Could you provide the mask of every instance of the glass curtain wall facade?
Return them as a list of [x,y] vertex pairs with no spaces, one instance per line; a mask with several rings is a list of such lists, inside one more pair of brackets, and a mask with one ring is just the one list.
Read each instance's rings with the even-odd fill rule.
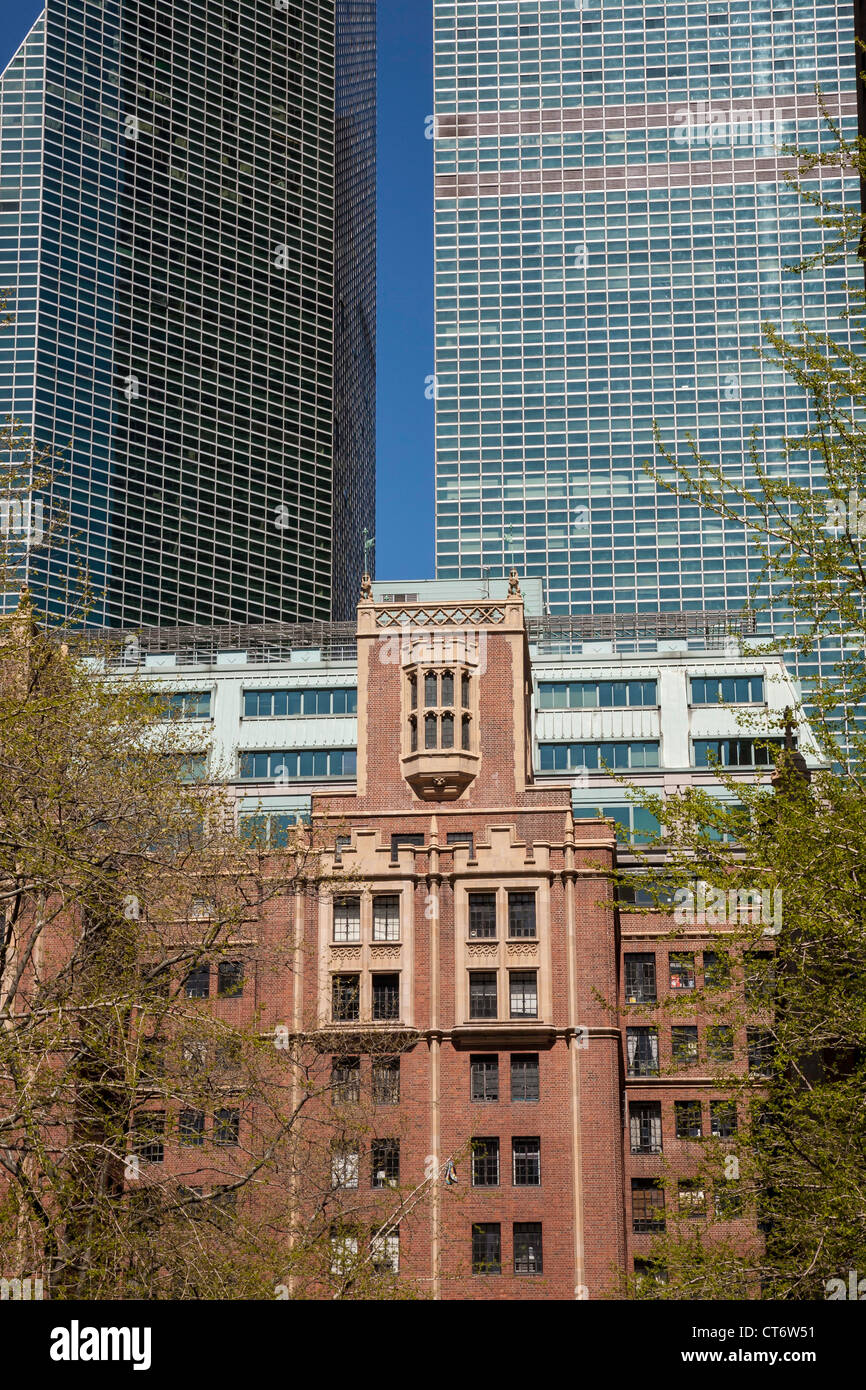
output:
[[[804,432],[807,411],[799,392],[755,353],[766,319],[790,329],[798,318],[847,334],[836,314],[844,305],[844,267],[792,277],[784,269],[821,245],[813,213],[783,179],[797,164],[779,148],[784,142],[815,146],[819,129],[816,82],[848,135],[856,133],[855,54],[851,0],[715,0],[630,6],[608,0],[434,0],[436,160],[437,576],[444,578],[502,574],[512,559],[525,574],[546,576],[551,611],[586,613],[740,607],[746,600],[752,566],[741,531],[681,504],[644,475],[643,461],[655,458],[653,420],[678,456],[687,458],[686,431],[695,433],[704,454],[746,478],[752,429],[765,462],[802,480],[814,465],[782,462],[782,436]],[[860,189],[824,172],[823,192],[857,206]]]
[[[373,341],[374,163],[357,139],[342,143],[338,170],[337,131],[337,0],[314,4],[286,0],[49,0],[43,18],[0,80],[0,100],[11,113],[24,70],[24,115],[41,113],[41,148],[21,151],[33,193],[33,242],[21,223],[17,265],[3,239],[0,283],[12,285],[16,331],[35,296],[35,349],[27,363],[12,349],[13,379],[0,378],[0,413],[12,404],[37,441],[60,456],[61,468],[46,504],[50,516],[67,515],[72,543],[30,556],[30,582],[56,613],[71,609],[82,572],[95,590],[90,620],[118,624],[288,620],[341,617],[348,600],[334,542],[336,475],[340,475],[340,545],[356,557],[372,504],[373,377],[368,360],[356,370],[343,395],[362,391],[363,454],[350,434],[335,466],[337,422],[335,363],[345,361],[362,303]],[[375,42],[367,6],[340,0],[340,51],[352,64],[351,92],[341,100],[367,129],[375,111]],[[337,274],[337,225],[356,251],[354,275]],[[42,81],[30,77],[30,46],[41,51]],[[15,174],[3,143],[0,187]],[[338,279],[343,311],[334,310]]]

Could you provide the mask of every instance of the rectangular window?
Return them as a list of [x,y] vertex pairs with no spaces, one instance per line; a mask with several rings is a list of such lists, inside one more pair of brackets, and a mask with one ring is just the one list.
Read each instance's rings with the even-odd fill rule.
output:
[[763,676],[731,677],[713,677],[691,678],[691,705],[727,703],[764,703]]
[[694,1065],[698,1059],[698,1031],[696,1026],[686,1025],[674,1025],[671,1030],[672,1050],[672,1059],[675,1066],[686,1067]]
[[400,1057],[386,1057],[373,1060],[372,1071],[372,1091],[374,1104],[385,1105],[394,1105],[399,1103],[400,1097]]
[[723,1221],[740,1219],[743,1214],[743,1198],[740,1183],[734,1180],[730,1180],[716,1185],[714,1192],[716,1217]]
[[731,964],[729,955],[725,952],[703,951],[704,982],[706,987],[714,989],[723,989],[729,986],[731,978]]
[[446,845],[453,847],[459,845],[467,845],[469,849],[469,859],[474,859],[474,837],[472,832],[446,832]]
[[278,781],[282,784],[297,780],[324,780],[332,778],[347,778],[356,776],[357,754],[355,749],[313,749],[287,750],[282,752],[264,751],[243,752],[240,756],[240,779],[250,781]]
[[707,1208],[705,1191],[703,1187],[698,1181],[691,1179],[680,1179],[678,1183],[678,1202],[680,1215],[689,1218],[706,1218]]
[[472,1139],[471,1179],[472,1185],[485,1187],[498,1186],[500,1181],[500,1147],[498,1138],[486,1137]]
[[477,1223],[472,1226],[472,1274],[491,1275],[499,1275],[501,1271],[501,1228],[499,1223]]
[[706,1049],[708,1062],[718,1064],[734,1062],[734,1039],[733,1028],[728,1025],[708,1025],[706,1032]]
[[397,942],[400,938],[400,895],[378,895],[373,898],[373,941]]
[[190,719],[210,719],[211,703],[211,691],[197,691],[195,692],[179,692],[170,694],[167,698],[164,708],[169,718]]
[[633,1232],[638,1233],[656,1233],[665,1231],[665,1197],[664,1190],[655,1179],[633,1179],[631,1179]]
[[360,1015],[360,976],[356,974],[340,974],[332,976],[332,1017],[334,1021],[344,1022],[358,1020]]
[[672,991],[694,990],[695,986],[695,957],[693,953],[676,952],[669,955],[669,986]]
[[244,690],[244,717],[288,717],[337,714],[350,715],[357,713],[357,691],[354,687],[333,689],[288,689]]
[[625,999],[627,1004],[643,1004],[655,1002],[657,998],[656,975],[656,962],[654,954],[645,954],[629,953],[624,956],[625,978]]
[[542,1223],[526,1222],[516,1222],[513,1227],[514,1275],[533,1275],[543,1273],[542,1238]]
[[374,1020],[381,1021],[398,1020],[400,1016],[400,974],[390,973],[388,974],[374,974],[372,978],[372,1016]]
[[184,984],[185,993],[187,998],[209,998],[210,976],[210,965],[200,965],[193,968],[186,977]]
[[357,1189],[359,1184],[359,1153],[357,1149],[336,1146],[332,1152],[331,1165],[331,1187],[337,1189]]
[[470,1058],[470,1094],[472,1102],[494,1102],[499,1100],[499,1068],[497,1055],[477,1055]]
[[496,911],[496,893],[470,893],[468,897],[469,901],[469,939],[490,938],[495,938],[497,934]]
[[360,1057],[332,1058],[331,1083],[331,1093],[332,1103],[336,1105],[358,1103],[360,1099]]
[[469,1013],[471,1019],[496,1018],[498,1013],[497,984],[497,977],[495,972],[480,971],[470,971],[469,976]]
[[388,1273],[395,1274],[399,1273],[399,1231],[393,1231],[385,1235],[375,1235],[371,1242],[371,1266],[378,1273]]
[[509,979],[510,1001],[510,1017],[515,1018],[537,1018],[538,1011],[537,971],[511,971]]
[[642,1153],[657,1154],[662,1152],[662,1118],[660,1102],[643,1102],[629,1104],[630,1145],[632,1153]]
[[223,1108],[215,1111],[213,1137],[216,1144],[227,1147],[237,1146],[239,1142],[240,1114],[239,1109],[229,1108]]
[[659,743],[655,741],[636,742],[586,743],[573,744],[559,743],[543,743],[539,745],[539,765],[542,772],[589,771],[655,768],[659,767]]
[[178,1131],[181,1143],[188,1146],[201,1146],[204,1142],[205,1115],[203,1111],[191,1109],[184,1109],[180,1111]]
[[657,1075],[659,1071],[658,1035],[655,1027],[627,1028],[627,1070],[629,1076]]
[[743,958],[744,964],[744,976],[745,998],[748,1004],[759,1007],[772,999],[774,986],[774,957],[772,953],[760,951],[746,951]]
[[335,899],[333,905],[333,941],[338,942],[359,942],[361,938],[360,923],[360,899],[356,897],[344,897]]
[[587,709],[592,708],[653,707],[657,705],[657,682],[653,680],[621,682],[543,682],[539,684],[539,709]]
[[394,1187],[398,1185],[400,1174],[400,1145],[398,1139],[375,1139],[371,1145],[371,1179],[373,1188]]
[[748,1069],[751,1074],[766,1077],[771,1076],[775,1046],[773,1037],[767,1030],[758,1028],[747,1028],[747,1041]]
[[541,1181],[540,1174],[540,1139],[536,1137],[530,1138],[513,1138],[512,1145],[513,1175],[512,1180],[514,1186],[539,1186]]
[[680,1139],[698,1139],[702,1137],[702,1109],[701,1102],[697,1100],[685,1100],[683,1101],[676,1101],[674,1106],[675,1116],[676,1137]]
[[424,836],[421,834],[399,833],[391,835],[391,858],[392,862],[397,862],[400,848],[414,847],[419,848],[424,846]]
[[165,1112],[147,1111],[136,1116],[134,1120],[133,1137],[133,1151],[143,1163],[162,1163],[164,1159]]
[[243,995],[244,981],[244,966],[243,961],[221,961],[218,965],[217,993],[219,997],[239,997]]
[[540,1096],[539,1055],[534,1053],[511,1054],[511,1102],[537,1102]]
[[747,767],[772,766],[774,761],[773,752],[783,747],[783,740],[773,739],[730,738],[732,739],[694,740],[694,765],[698,767],[710,767],[717,764],[723,767]]
[[735,1136],[737,1132],[737,1109],[736,1102],[732,1100],[716,1100],[710,1102],[710,1110],[711,1132],[714,1138],[728,1139]]
[[536,896],[534,892],[516,892],[508,891],[508,937],[523,938],[536,938]]

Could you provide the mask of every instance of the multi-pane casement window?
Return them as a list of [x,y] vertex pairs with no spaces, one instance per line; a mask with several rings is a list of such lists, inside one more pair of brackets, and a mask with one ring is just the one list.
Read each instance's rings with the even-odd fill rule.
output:
[[498,1009],[497,975],[495,971],[469,971],[469,1014],[471,1019],[493,1019],[497,1017]]
[[695,1179],[680,1179],[678,1183],[678,1203],[680,1215],[689,1218],[705,1218],[707,1213],[707,1204],[705,1191],[702,1185]]
[[536,1137],[526,1138],[512,1138],[512,1181],[514,1186],[539,1186],[541,1182],[540,1159],[540,1139]]
[[413,672],[407,676],[409,718],[408,725],[408,744],[410,752],[459,749],[469,751],[473,749],[472,680],[469,672],[457,668],[423,670],[420,674]]
[[225,1147],[233,1147],[238,1145],[240,1130],[240,1111],[236,1108],[220,1108],[214,1114],[213,1139],[215,1144]]
[[399,1273],[399,1230],[383,1235],[375,1235],[371,1241],[371,1268],[378,1273]]
[[691,678],[691,705],[700,705],[727,703],[746,704],[764,702],[764,687],[763,676],[729,677],[714,677]]
[[373,941],[382,942],[396,942],[400,940],[400,896],[396,894],[390,895],[377,895],[373,897]]
[[531,1275],[543,1273],[542,1236],[542,1223],[526,1222],[515,1222],[513,1228],[513,1265],[515,1275]]
[[400,848],[419,848],[424,846],[425,840],[423,834],[413,833],[397,833],[391,835],[391,862],[397,864]]
[[728,987],[731,981],[731,962],[730,957],[726,952],[704,951],[703,956],[704,980],[705,987],[715,989],[724,989]]
[[734,1035],[733,1028],[729,1025],[712,1024],[706,1028],[706,1052],[708,1063],[721,1064],[733,1062],[734,1058]]
[[507,896],[508,900],[508,936],[512,938],[536,938],[536,894],[532,892],[509,891]]
[[338,715],[354,715],[357,711],[357,690],[353,688],[331,689],[284,689],[244,690],[244,718]]
[[161,711],[166,718],[173,719],[209,719],[211,712],[211,691],[188,691],[172,693],[164,697],[157,697]]
[[469,939],[492,938],[497,938],[497,896],[495,892],[470,892],[468,896],[469,910]]
[[200,965],[193,968],[187,975],[184,982],[184,989],[187,998],[209,998],[210,986],[210,969],[208,965]]
[[217,982],[217,996],[222,997],[239,997],[243,995],[244,983],[244,965],[242,961],[222,961],[218,963]]
[[182,1109],[179,1116],[178,1131],[181,1143],[188,1146],[201,1146],[204,1142],[205,1116],[203,1111],[192,1109]]
[[494,1102],[499,1100],[499,1060],[497,1055],[475,1055],[470,1058],[470,1097],[473,1102]]
[[775,1042],[772,1035],[768,1030],[759,1028],[747,1028],[746,1032],[747,1044],[748,1069],[751,1074],[761,1076],[769,1076],[772,1070],[775,1047]]
[[333,906],[333,942],[361,942],[361,910],[360,897],[342,897],[334,899]]
[[400,1057],[388,1057],[374,1059],[372,1066],[372,1092],[374,1104],[383,1105],[394,1105],[399,1103],[400,1097]]
[[655,768],[659,766],[659,743],[654,741],[597,743],[543,743],[539,745],[539,767],[542,772],[597,771],[607,768],[622,769]]
[[399,974],[393,973],[372,975],[372,1017],[374,1021],[386,1021],[400,1019],[400,979]]
[[695,986],[695,957],[693,953],[676,952],[669,955],[669,986],[672,991],[694,990]]
[[657,1154],[662,1152],[662,1118],[660,1102],[630,1103],[629,1111],[630,1146],[632,1153],[642,1153]]
[[500,1181],[500,1146],[499,1139],[495,1137],[484,1137],[472,1139],[471,1174],[472,1186],[481,1187],[498,1186]]
[[475,1223],[472,1228],[472,1274],[497,1275],[501,1273],[501,1223]]
[[334,1105],[359,1103],[360,1099],[360,1057],[355,1056],[332,1059],[331,1082],[331,1098]]
[[774,957],[772,953],[761,951],[746,951],[743,956],[745,997],[747,1004],[758,1008],[772,999],[774,986]]
[[317,749],[287,750],[283,752],[258,751],[242,753],[240,757],[240,779],[248,781],[263,781],[274,780],[283,783],[295,780],[327,778],[347,778],[356,776],[357,758],[356,749]]
[[627,1004],[643,1004],[655,1002],[657,998],[656,973],[656,959],[653,953],[632,953],[624,955],[625,982],[625,1000]]
[[570,709],[623,708],[627,707],[648,708],[657,706],[657,683],[654,679],[623,682],[543,682],[539,684],[538,697],[539,709]]
[[540,1097],[539,1059],[538,1053],[528,1054],[511,1054],[511,1102],[537,1102]]
[[143,1163],[162,1163],[164,1159],[164,1138],[166,1126],[166,1116],[164,1111],[145,1111],[135,1116],[132,1136],[133,1152]]
[[675,1115],[675,1128],[677,1139],[698,1139],[702,1137],[702,1106],[699,1100],[675,1101],[674,1109]]
[[657,1075],[659,1071],[658,1031],[653,1027],[627,1028],[627,1073],[631,1076]]
[[335,1145],[332,1151],[331,1160],[331,1188],[352,1189],[357,1189],[359,1185],[360,1157],[358,1149],[341,1145]]
[[398,1186],[400,1174],[400,1144],[398,1139],[374,1139],[371,1144],[371,1181],[374,1188]]
[[332,977],[332,1019],[338,1022],[357,1021],[360,1016],[360,974],[337,974]]
[[633,1232],[638,1233],[648,1233],[663,1232],[665,1228],[665,1192],[656,1179],[633,1178],[631,1182],[632,1196],[632,1214]]
[[724,1139],[734,1137],[737,1132],[737,1109],[736,1102],[732,1100],[716,1100],[710,1102],[710,1127],[713,1137]]
[[673,1065],[681,1067],[693,1066],[698,1061],[698,1031],[696,1026],[690,1025],[674,1025],[671,1029],[672,1057]]
[[537,971],[511,971],[509,975],[509,986],[510,1014],[511,1018],[538,1018],[538,1000]]
[[466,845],[469,850],[469,860],[474,859],[474,834],[471,832],[446,832],[446,845],[452,848],[459,845]]
[[729,738],[721,739],[694,740],[694,765],[698,767],[709,767],[718,764],[724,767],[733,766],[745,767],[772,766],[774,761],[773,754],[783,747],[782,741],[778,739]]

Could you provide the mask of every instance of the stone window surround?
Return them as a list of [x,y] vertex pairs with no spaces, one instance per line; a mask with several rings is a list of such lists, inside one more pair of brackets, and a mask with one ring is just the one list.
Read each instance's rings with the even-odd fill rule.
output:
[[[487,1027],[495,1023],[511,1024],[509,975],[511,970],[536,970],[538,987],[538,1015],[533,1024],[552,1020],[552,972],[550,930],[550,883],[547,877],[509,876],[504,883],[502,877],[473,877],[454,883],[455,1019],[456,1024],[478,1024],[469,1016],[469,972],[479,970],[495,971],[497,976],[497,1018],[484,1021]],[[508,938],[508,891],[534,892],[536,896],[536,938]],[[469,939],[469,894],[475,892],[496,893],[498,934],[495,938]]]
[[[333,891],[320,893],[318,923],[319,945],[319,1018],[323,1026],[332,1026],[331,1006],[332,976],[340,974],[358,974],[360,978],[360,1017],[358,1023],[337,1023],[336,1027],[357,1028],[359,1024],[385,1029],[389,1024],[372,1020],[372,975],[382,973],[395,973],[400,975],[400,1025],[414,1026],[414,1003],[412,989],[414,958],[413,908],[414,890],[412,883],[383,878],[369,880],[358,886],[335,884]],[[333,942],[333,907],[334,899],[342,897],[360,897],[361,941],[353,943]],[[373,897],[381,896],[399,896],[400,939],[396,941],[373,941]]]

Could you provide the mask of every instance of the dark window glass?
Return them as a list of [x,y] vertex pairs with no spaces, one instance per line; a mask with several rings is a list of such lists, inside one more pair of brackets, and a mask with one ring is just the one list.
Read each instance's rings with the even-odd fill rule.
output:
[[703,955],[704,975],[705,986],[709,988],[724,989],[729,985],[731,977],[731,964],[729,954],[709,951],[705,951]]
[[443,672],[441,678],[441,693],[440,702],[442,707],[449,708],[453,706],[454,702],[454,677],[452,672]]
[[205,998],[209,997],[210,969],[209,965],[200,965],[191,970],[185,979],[184,986],[186,997],[191,998]]
[[706,1042],[707,1060],[712,1063],[725,1063],[732,1062],[734,1058],[734,1038],[732,1026],[727,1025],[708,1025],[706,1032]]
[[697,1100],[675,1101],[675,1117],[676,1137],[682,1139],[697,1139],[702,1137],[702,1109],[701,1102]]
[[438,682],[436,672],[428,672],[425,676],[424,684],[425,694],[425,706],[430,707],[435,707],[438,703]]
[[191,1146],[201,1146],[204,1141],[205,1116],[203,1111],[183,1108],[180,1112],[179,1121],[179,1134],[181,1143]]
[[453,846],[464,844],[469,847],[469,858],[474,859],[474,837],[472,832],[447,832],[446,837],[446,845]]
[[748,1067],[750,1073],[762,1076],[767,1076],[771,1074],[775,1046],[773,1037],[767,1030],[756,1028],[747,1028],[747,1039]]
[[454,748],[454,717],[450,713],[446,713],[441,716],[441,748]]
[[400,1057],[374,1059],[372,1067],[372,1082],[373,1100],[375,1104],[386,1104],[391,1105],[399,1103],[400,1097]]
[[396,861],[398,857],[398,850],[405,847],[422,847],[424,844],[424,838],[423,834],[401,833],[391,835],[391,857],[392,861]]
[[470,1088],[471,1100],[475,1102],[482,1102],[499,1101],[499,1079],[498,1056],[494,1055],[478,1055],[470,1057]]
[[518,1222],[513,1226],[514,1271],[515,1275],[531,1275],[543,1273],[542,1240],[542,1223]]
[[333,1104],[347,1104],[358,1103],[360,1099],[360,1058],[356,1057],[332,1058],[331,1084],[332,1088],[331,1096]]
[[495,972],[472,971],[469,977],[469,988],[470,1018],[497,1018],[497,977]]
[[774,983],[774,957],[770,952],[748,951],[744,953],[744,980],[746,1001],[751,1005],[760,1006],[772,999]]
[[671,1030],[672,1046],[672,1058],[675,1066],[689,1066],[694,1065],[698,1058],[698,1031],[696,1026],[686,1025],[674,1025]]
[[437,749],[437,733],[438,719],[435,714],[429,713],[425,715],[424,723],[425,729],[425,749]]
[[500,1153],[499,1138],[484,1138],[472,1139],[472,1163],[471,1170],[473,1186],[498,1186],[500,1181]]
[[464,672],[461,677],[461,700],[463,708],[469,708],[470,704],[470,676]]
[[360,979],[359,974],[340,974],[332,976],[332,1016],[335,1021],[354,1021],[359,1019]]
[[662,1152],[662,1119],[660,1102],[643,1102],[629,1104],[630,1145],[632,1153],[647,1153],[656,1154]]
[[540,1139],[536,1137],[529,1138],[513,1138],[512,1143],[513,1173],[513,1186],[540,1186]]
[[410,707],[413,710],[417,709],[417,678],[413,675],[409,677]]
[[472,1274],[497,1275],[501,1273],[501,1228],[499,1223],[477,1223],[472,1227]]
[[242,961],[220,961],[218,967],[218,986],[217,991],[219,997],[238,997],[243,994],[244,980],[244,965]]
[[379,1188],[398,1185],[400,1175],[400,1145],[398,1139],[376,1139],[371,1142],[371,1178],[373,1188]]
[[469,893],[469,933],[470,939],[484,938],[495,938],[497,934],[496,911],[496,893]]
[[663,1188],[659,1186],[656,1179],[631,1179],[632,1195],[632,1209],[633,1229],[635,1233],[654,1232],[661,1232],[665,1230],[665,1196]]
[[625,972],[625,998],[627,1004],[642,1004],[656,1001],[657,996],[656,983],[656,966],[654,954],[626,954],[624,958]]
[[148,1111],[135,1116],[133,1134],[133,1151],[143,1163],[163,1163],[164,1156],[165,1112]]
[[410,751],[413,752],[417,751],[418,745],[418,727],[416,718],[412,717],[410,720]]
[[223,1108],[216,1111],[214,1117],[214,1142],[222,1146],[236,1146],[239,1141],[240,1113],[238,1109]]
[[398,974],[374,974],[372,978],[372,1016],[374,1020],[397,1020],[400,1016],[400,1005],[399,988],[400,978]]
[[657,1029],[653,1027],[627,1028],[627,1067],[628,1075],[635,1076],[658,1074],[659,1070],[658,1038]]
[[536,934],[536,894],[510,891],[508,895],[508,933],[510,937],[523,937],[534,938]]
[[710,1109],[711,1131],[713,1137],[725,1139],[735,1136],[737,1132],[737,1109],[736,1102],[732,1100],[718,1100],[710,1102]]
[[469,752],[471,744],[471,720],[468,716],[464,716],[462,720],[462,749]]
[[540,1099],[539,1055],[534,1052],[524,1054],[511,1054],[511,1102],[534,1102]]

